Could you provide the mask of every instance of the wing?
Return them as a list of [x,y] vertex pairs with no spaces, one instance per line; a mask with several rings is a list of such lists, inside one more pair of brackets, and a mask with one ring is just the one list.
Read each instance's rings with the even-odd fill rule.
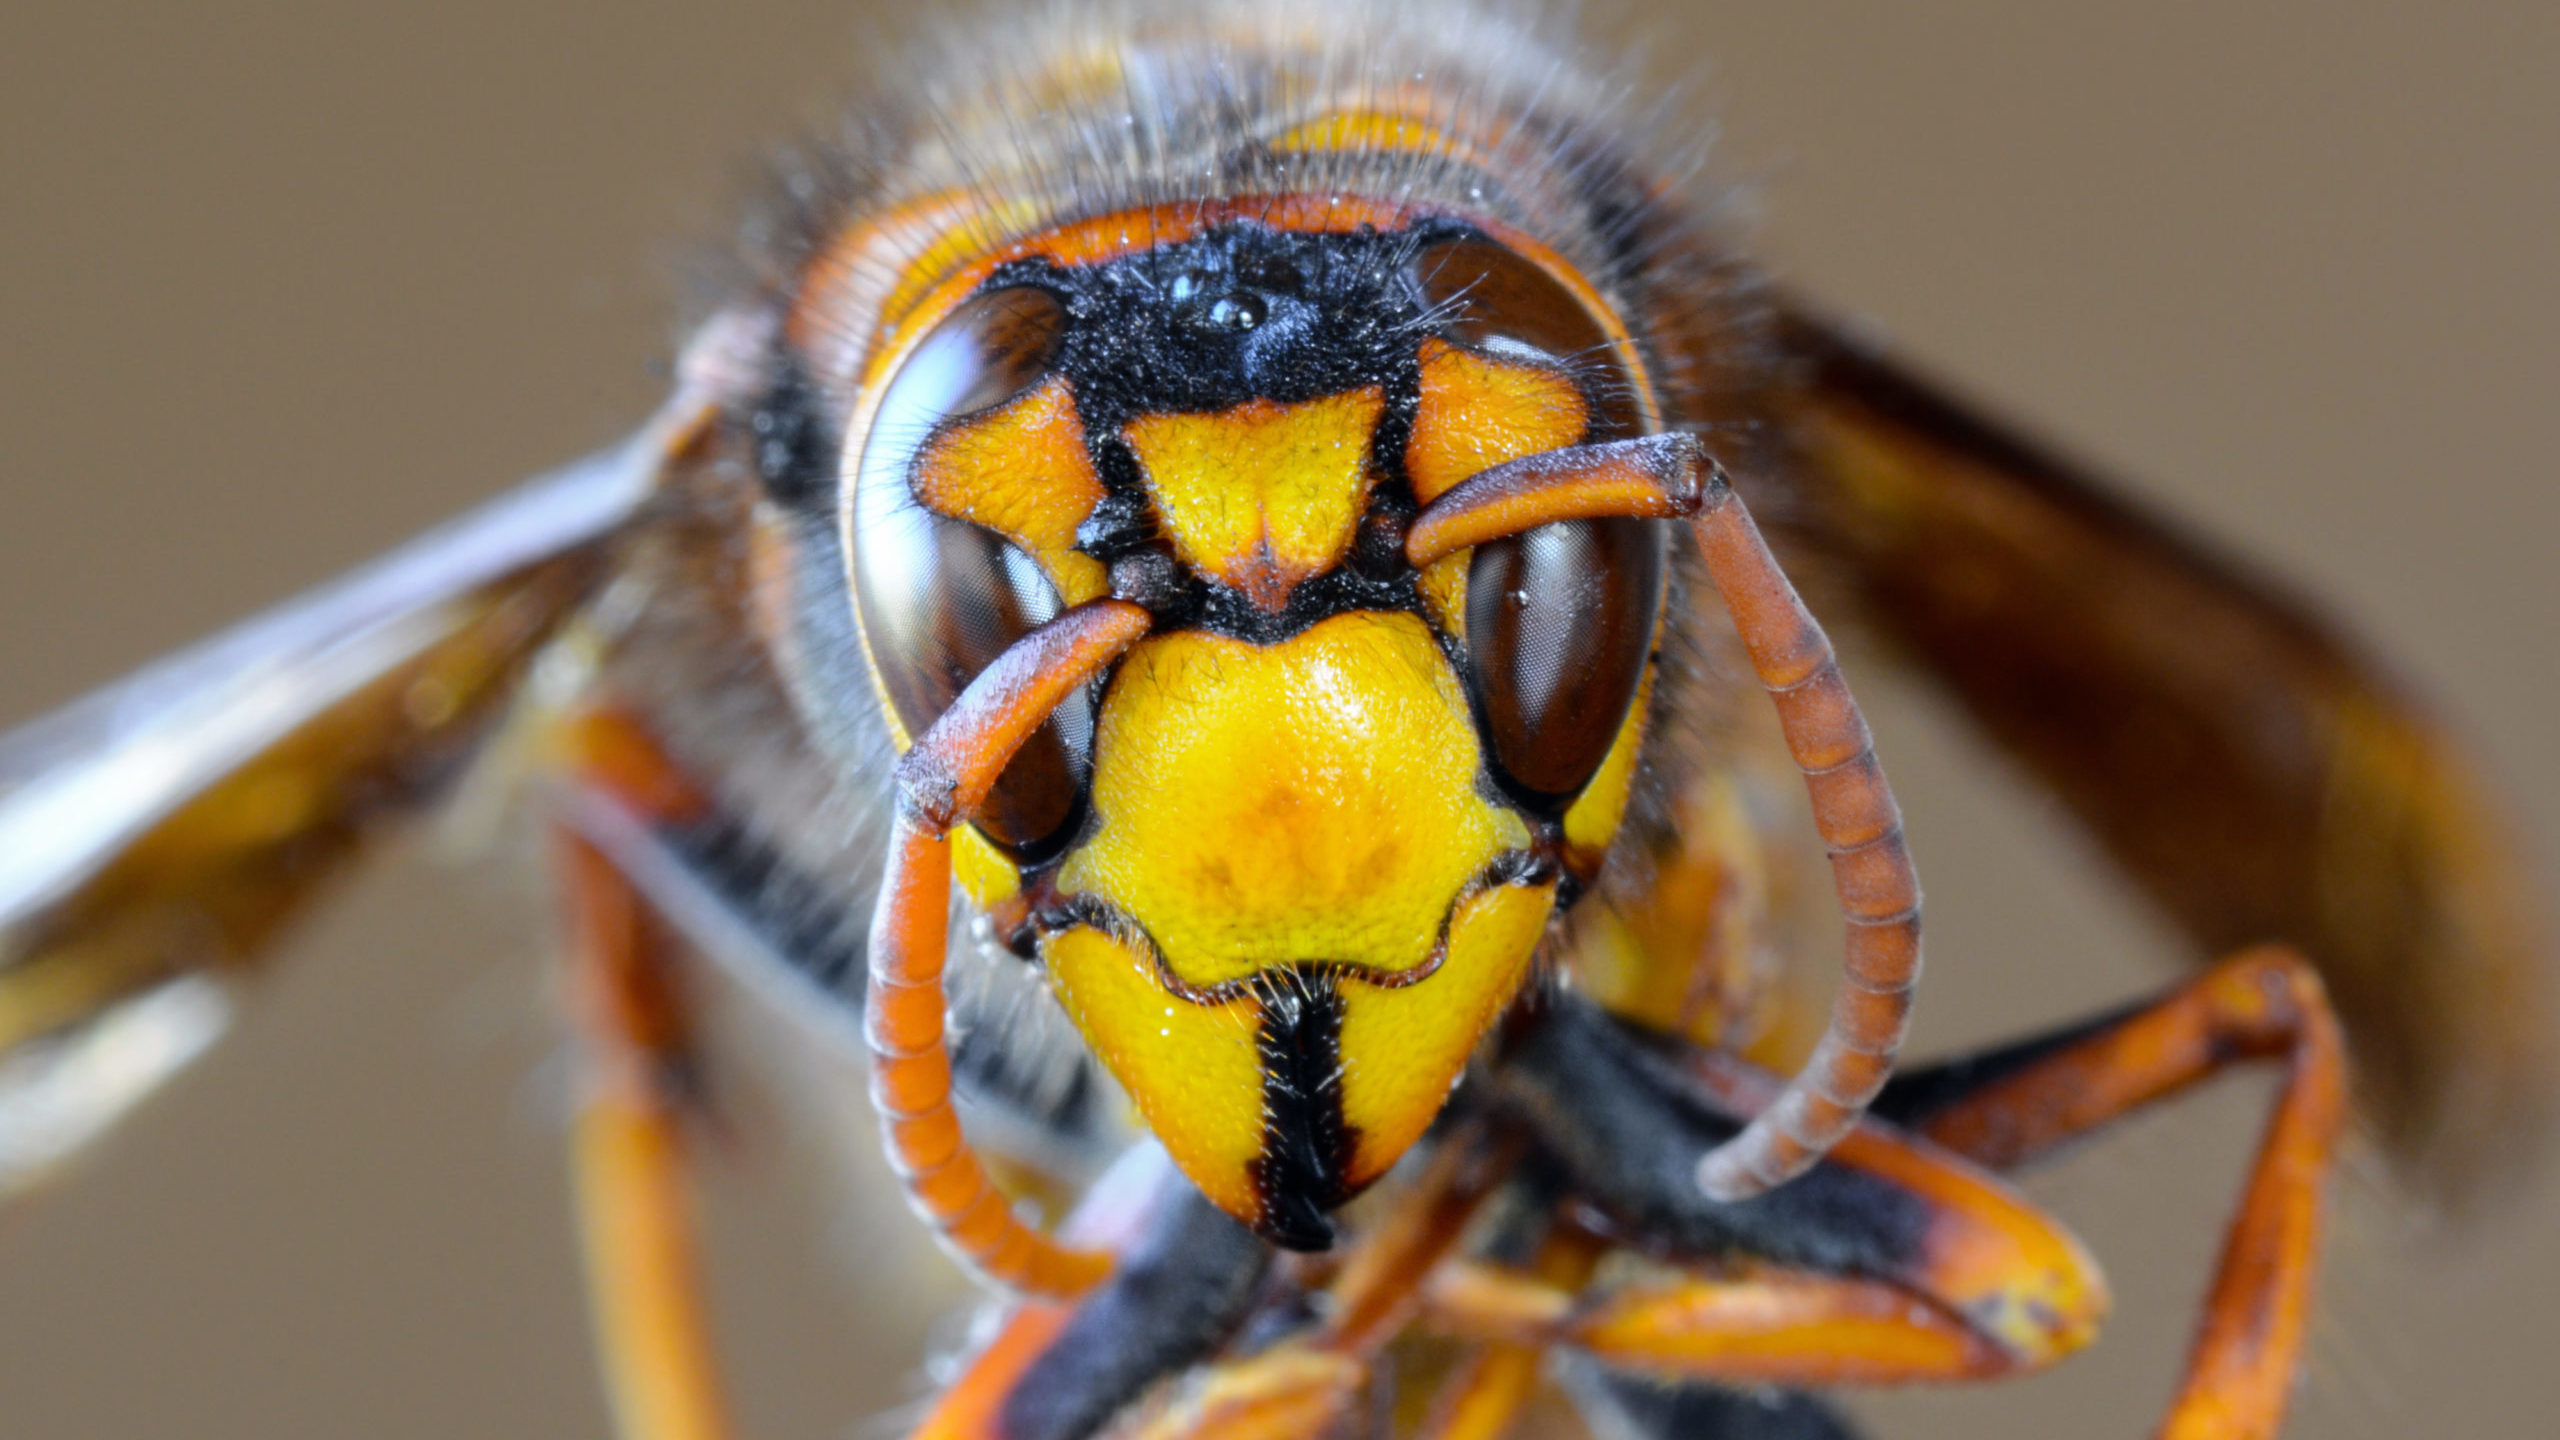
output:
[[2466,1195],[2540,1127],[2553,1090],[2541,930],[2504,832],[2455,749],[2412,696],[2310,610],[1802,311],[1777,319],[1780,370],[1772,399],[1794,483],[1784,505],[1796,545],[1841,580],[1862,624],[1945,690],[1986,734],[2056,796],[2125,872],[2209,955],[2258,940],[2287,939],[2313,955],[2351,1028],[2368,1108],[2390,1144],[2448,1199]]
[[690,382],[658,417],[624,444],[540,478],[330,584],[0,737],[0,1199],[26,1187],[212,1041],[227,1014],[226,980],[254,963],[277,932],[388,828],[437,796],[493,725],[539,649],[605,575],[612,539],[641,509],[666,470],[697,437],[711,405]]

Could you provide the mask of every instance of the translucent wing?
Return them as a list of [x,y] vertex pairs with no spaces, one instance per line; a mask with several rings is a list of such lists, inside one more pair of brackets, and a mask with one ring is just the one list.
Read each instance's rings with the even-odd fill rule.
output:
[[2499,824],[2455,750],[2417,702],[2315,613],[1799,310],[1778,319],[1782,372],[1773,397],[1793,483],[1783,506],[1807,562],[1838,577],[1864,625],[1947,691],[1982,730],[2057,796],[2124,870],[2208,953],[2273,938],[2297,942],[2316,959],[2350,1025],[2370,1111],[2396,1149],[2457,1198],[2540,1124],[2552,1090],[2541,932]]
[[0,1198],[26,1187],[210,1042],[225,1018],[225,983],[384,829],[438,794],[498,716],[536,651],[604,575],[610,538],[634,516],[697,428],[706,402],[688,392],[627,443],[543,477],[330,584],[0,737]]

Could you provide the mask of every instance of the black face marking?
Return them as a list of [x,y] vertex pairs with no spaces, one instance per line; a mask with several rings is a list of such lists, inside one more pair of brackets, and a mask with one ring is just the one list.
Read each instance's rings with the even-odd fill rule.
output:
[[1274,644],[1295,635],[1332,616],[1355,611],[1420,610],[1418,579],[1411,571],[1381,581],[1341,567],[1308,578],[1291,591],[1288,602],[1277,612],[1262,609],[1238,592],[1223,586],[1203,584],[1198,592],[1195,627],[1254,644]]
[[1263,1014],[1258,1040],[1264,1087],[1264,1132],[1261,1154],[1247,1167],[1261,1203],[1260,1234],[1274,1243],[1293,1250],[1320,1251],[1330,1247],[1335,1231],[1327,1213],[1350,1198],[1346,1178],[1359,1133],[1343,1119],[1339,1041],[1346,1004],[1331,973],[1311,968],[1268,972],[1253,984]]
[[1567,1171],[1573,1191],[1614,1223],[1631,1242],[1679,1260],[1744,1254],[1832,1274],[1901,1278],[1921,1261],[1932,1214],[1926,1200],[1875,1175],[1829,1162],[1771,1193],[1733,1205],[1711,1201],[1696,1187],[1695,1166],[1707,1149],[1740,1131],[1740,1120],[1716,1108],[1678,1068],[1679,1042],[1619,1022],[1586,999],[1559,991],[1518,1023],[1497,1073],[1499,1101]]
[[[1076,549],[1107,564],[1154,545],[1158,538],[1155,515],[1134,474],[1135,462],[1124,448],[1114,444],[1108,452],[1132,471],[1128,480],[1112,486],[1076,530]],[[1114,467],[1100,467],[1107,476]]]

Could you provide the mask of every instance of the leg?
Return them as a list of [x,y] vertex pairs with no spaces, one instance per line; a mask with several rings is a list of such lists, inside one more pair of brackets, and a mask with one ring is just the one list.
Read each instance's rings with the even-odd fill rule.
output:
[[[1458,1362],[1435,1395],[1419,1434],[1422,1440],[1501,1440],[1534,1396],[1545,1369],[1546,1346],[1515,1338],[1477,1344]],[[1538,1246],[1531,1264],[1537,1281],[1572,1291],[1587,1284],[1606,1248],[1590,1233],[1573,1227],[1555,1227]],[[1552,1218],[1552,1199],[1545,1208]]]
[[1504,1342],[1475,1346],[1452,1370],[1435,1397],[1418,1436],[1423,1440],[1501,1440],[1534,1396],[1544,1365],[1544,1350],[1536,1345]]
[[1271,1259],[1271,1248],[1177,1178],[1166,1210],[1140,1242],[1125,1253],[1115,1276],[1085,1300],[1012,1388],[999,1412],[1004,1440],[1078,1440],[1097,1431],[1153,1382],[1208,1357],[1239,1325]]
[[2008,1167],[2245,1060],[2281,1060],[2289,1073],[2224,1245],[2184,1382],[2160,1435],[2198,1440],[2271,1436],[2281,1421],[2298,1363],[2317,1264],[2324,1185],[2345,1108],[2345,1063],[2340,1029],[2310,964],[2288,949],[2266,948],[2232,958],[2153,1004],[2060,1037],[1914,1074],[1887,1091],[1876,1107],[1944,1146],[1993,1165]]
[[1606,1417],[1606,1425],[1594,1424],[1595,1431],[1650,1440],[1695,1440],[1699,1437],[1721,1437],[1725,1440],[1858,1440],[1857,1432],[1820,1399],[1798,1392],[1764,1390],[1747,1392],[1706,1385],[1665,1385],[1607,1371],[1597,1365],[1567,1361],[1559,1378],[1585,1416]]
[[[1812,1368],[1790,1374],[1801,1384],[1851,1378],[1824,1370],[1813,1331],[1825,1331],[1860,1377],[1914,1379],[1988,1374],[2045,1364],[2090,1340],[2110,1301],[2094,1262],[2060,1225],[1988,1173],[1878,1125],[1855,1129],[1826,1163],[1787,1186],[1743,1202],[1711,1201],[1696,1184],[1696,1159],[1729,1137],[1778,1085],[1768,1073],[1626,1026],[1572,995],[1559,995],[1509,1038],[1492,1097],[1564,1171],[1574,1197],[1606,1218],[1611,1233],[1639,1238],[1647,1250],[1676,1261],[1729,1269],[1734,1260],[1754,1262],[1754,1294],[1712,1302],[1687,1287],[1675,1296],[1626,1297],[1623,1318],[1601,1301],[1573,1301],[1537,1320],[1552,1334],[1627,1321],[1636,1331],[1606,1330],[1633,1355],[1656,1324],[1673,1325],[1683,1307],[1765,1331],[1772,1358],[1784,1349]],[[1776,1380],[1775,1372],[1707,1373],[1666,1352],[1663,1368],[1703,1379]],[[1712,1269],[1696,1283],[1712,1291],[1732,1284]]]
[[692,1203],[685,1168],[688,1053],[681,1001],[673,985],[663,938],[630,884],[585,839],[563,832],[559,859],[568,915],[570,979],[581,1050],[582,1085],[573,1131],[577,1202],[602,1367],[619,1430],[629,1440],[718,1440],[729,1433],[712,1354],[693,1241]]
[[[1746,1206],[1715,1207],[1682,1186],[1688,1159],[1713,1140],[1695,1125],[1695,1088],[1647,1085],[1642,1062],[1614,1071],[1598,1061],[1622,1052],[1630,1037],[1588,1012],[1560,1021],[1568,1037],[1509,1056],[1533,1086],[1557,1080],[1576,1100],[1548,1113],[1579,1130],[1601,1111],[1618,1117],[1619,1130],[1568,1162],[1576,1195],[1622,1228],[1701,1262],[1700,1274],[1597,1292],[1583,1289],[1604,1242],[1567,1224],[1550,1237],[1530,1269],[1469,1261],[1443,1263],[1425,1288],[1424,1322],[1437,1331],[1482,1343],[1445,1385],[1423,1434],[1434,1440],[1491,1440],[1519,1410],[1544,1351],[1556,1346],[1644,1379],[1595,1371],[1575,1399],[1619,1410],[1622,1398],[1664,1424],[1754,1425],[1742,1434],[1841,1435],[1836,1419],[1800,1396],[1769,1404],[1725,1389],[1985,1379],[2036,1367],[2066,1353],[2091,1335],[2105,1295],[2068,1238],[1986,1177],[1873,1127],[1849,1136],[1822,1170]],[[1636,1129],[1649,1133],[1635,1166],[1590,1162],[1634,1139]],[[1787,1254],[1791,1264],[1734,1261],[1753,1252]],[[1689,1224],[1665,1218],[1674,1206],[1701,1213]]]
[[1472,1214],[1516,1158],[1517,1148],[1490,1144],[1481,1126],[1450,1126],[1420,1176],[1376,1213],[1382,1218],[1345,1248],[1316,1311],[1324,1318],[1311,1329],[1253,1354],[1211,1367],[1167,1395],[1134,1429],[1140,1440],[1259,1440],[1340,1433],[1353,1426],[1380,1354],[1419,1311],[1421,1284],[1464,1235]]
[[1151,1144],[1132,1152],[1089,1194],[1061,1233],[1068,1241],[1115,1255],[1111,1277],[1074,1304],[1032,1299],[1017,1306],[995,1338],[977,1354],[911,1433],[914,1440],[1083,1440],[1157,1381],[1210,1355],[1235,1332],[1269,1267],[1270,1249],[1198,1194]]
[[916,1440],[1083,1440],[1107,1427],[1148,1440],[1251,1440],[1333,1433],[1363,1397],[1376,1354],[1411,1318],[1420,1277],[1440,1261],[1503,1166],[1474,1133],[1447,1137],[1423,1175],[1341,1257],[1326,1288],[1321,1323],[1238,1359],[1206,1365],[1255,1311],[1289,1326],[1305,1325],[1307,1295],[1293,1287],[1264,1285],[1272,1250],[1207,1201],[1150,1146],[1145,1150],[1163,1170],[1154,1198],[1114,1192],[1109,1179],[1079,1208],[1061,1238],[1115,1255],[1111,1276],[1073,1305],[1026,1301],[912,1433]]
[[1530,1275],[1472,1263],[1444,1266],[1427,1293],[1427,1317],[1435,1331],[1494,1342],[1496,1349],[1568,1345],[1610,1365],[1665,1379],[1789,1387],[1981,1380],[2013,1374],[2057,1358],[2065,1346],[2021,1354],[1940,1298],[1882,1281],[1773,1268],[1631,1286],[1593,1297]]
[[[1612,1369],[1589,1354],[1567,1354],[1552,1367],[1563,1388],[1597,1433],[1660,1440],[1713,1436],[1751,1437],[1755,1440],[1855,1440],[1854,1433],[1822,1403],[1800,1392],[1755,1385],[1748,1393],[1723,1385],[1673,1380]],[[1458,1364],[1440,1390],[1419,1433],[1422,1440],[1501,1440],[1532,1398],[1538,1382],[1550,1371],[1547,1346],[1556,1337],[1524,1332],[1510,1339],[1478,1345]],[[1586,1284],[1604,1246],[1586,1232],[1567,1227],[1554,1234],[1535,1262],[1536,1279],[1565,1291]],[[1444,1306],[1452,1291],[1484,1278],[1446,1269],[1434,1291]]]
[[2344,1084],[2343,1048],[2315,971],[2291,950],[2273,947],[2242,953],[2151,1002],[2043,1038],[1911,1071],[1892,1082],[1872,1107],[1879,1116],[1978,1162],[2004,1170],[2020,1166],[2125,1114],[2166,1099],[2240,1061],[2284,1059],[2295,1073],[2286,1096],[2306,1091],[2305,1104]]

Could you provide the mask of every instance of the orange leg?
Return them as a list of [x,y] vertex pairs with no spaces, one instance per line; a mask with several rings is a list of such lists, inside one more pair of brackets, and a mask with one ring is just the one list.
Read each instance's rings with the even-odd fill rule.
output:
[[1430,1321],[1439,1331],[1495,1341],[1502,1347],[1574,1346],[1610,1364],[1664,1377],[1741,1385],[1816,1386],[1986,1379],[2018,1372],[2057,1359],[2067,1343],[2025,1354],[2005,1346],[1944,1303],[1877,1280],[1770,1269],[1629,1287],[1592,1298],[1520,1273],[1464,1262],[1436,1275],[1428,1297]]
[[564,830],[558,848],[569,932],[569,968],[583,1082],[573,1127],[573,1161],[588,1283],[601,1362],[618,1429],[627,1440],[718,1440],[731,1434],[716,1372],[694,1244],[694,1216],[686,1169],[686,1080],[689,1058],[683,1005],[668,964],[666,939],[627,880],[589,842]]
[[1800,1385],[1964,1378],[2046,1364],[2092,1339],[2110,1300],[2094,1261],[2060,1224],[1985,1170],[1879,1123],[1860,1123],[1805,1177],[1747,1202],[1711,1202],[1694,1185],[1695,1163],[1779,1088],[1778,1077],[1729,1057],[1633,1029],[1578,1000],[1559,997],[1513,1035],[1494,1073],[1491,1100],[1532,1136],[1578,1203],[1654,1255],[1692,1268],[1671,1285],[1579,1294],[1516,1272],[1444,1266],[1428,1316],[1438,1327],[1481,1339],[1572,1344],[1668,1377]]
[[1419,1434],[1419,1440],[1501,1440],[1534,1396],[1544,1363],[1544,1349],[1535,1345],[1509,1343],[1478,1346],[1459,1362],[1435,1396]]
[[1329,1290],[1329,1320],[1316,1343],[1326,1349],[1365,1359],[1373,1357],[1414,1315],[1420,1283],[1459,1240],[1469,1218],[1517,1156],[1517,1148],[1490,1141],[1481,1126],[1467,1125],[1444,1138],[1430,1162],[1373,1229],[1353,1241]]
[[914,1440],[1080,1440],[1163,1377],[1206,1357],[1228,1338],[1263,1281],[1271,1251],[1195,1191],[1152,1142],[1129,1151],[1086,1195],[1060,1232],[1060,1242],[1112,1258],[1110,1276],[1072,1303],[1027,1296],[909,1433]]
[[[1501,1440],[1533,1397],[1544,1370],[1544,1346],[1515,1340],[1477,1345],[1458,1363],[1436,1394],[1419,1433],[1419,1440]],[[1588,1232],[1566,1227],[1548,1236],[1533,1265],[1537,1279],[1564,1289],[1577,1289],[1589,1281],[1606,1247]]]
[[[1613,1365],[1674,1379],[1793,1387],[1985,1379],[2048,1365],[2093,1338],[2110,1301],[2093,1262],[2058,1224],[1984,1172],[1873,1124],[1863,1124],[1836,1147],[1824,1169],[1760,1202],[1775,1234],[1836,1227],[1840,1208],[1893,1215],[1890,1242],[1853,1259],[1846,1248],[1806,1247],[1802,1259],[1730,1261],[1713,1270],[1593,1293],[1539,1274],[1472,1262],[1443,1264],[1425,1292],[1425,1319],[1439,1332],[1512,1346],[1570,1345]],[[1737,1231],[1738,1255],[1749,1255],[1760,1243]]]
[[1420,1308],[1422,1283],[1462,1237],[1469,1218],[1517,1155],[1510,1147],[1488,1143],[1482,1130],[1470,1125],[1448,1136],[1421,1175],[1381,1211],[1379,1224],[1350,1243],[1326,1291],[1326,1320],[1314,1333],[1282,1343],[1248,1357],[1211,1366],[1169,1395],[1135,1430],[1140,1440],[1289,1440],[1343,1432],[1367,1390],[1375,1360]]
[[[1162,1182],[1180,1198],[1120,1199],[1099,1191],[1082,1206],[1062,1238],[1115,1254],[1114,1274],[1072,1307],[1034,1299],[1018,1307],[998,1336],[945,1392],[914,1434],[917,1440],[1048,1440],[1089,1433],[1097,1415],[1134,1404],[1114,1427],[1145,1440],[1297,1440],[1338,1430],[1365,1394],[1376,1355],[1412,1318],[1421,1281],[1459,1239],[1474,1208],[1500,1178],[1511,1157],[1472,1129],[1448,1137],[1423,1173],[1343,1253],[1327,1282],[1322,1326],[1248,1357],[1205,1366],[1167,1386],[1159,1384],[1212,1357],[1242,1313],[1270,1252],[1176,1176]],[[1295,1278],[1311,1282],[1315,1267],[1307,1263]]]
[[2346,1066],[2340,1028],[2310,963],[2288,948],[2270,947],[2239,954],[2150,1006],[2049,1046],[2035,1046],[1915,1075],[1881,1105],[1933,1141],[1985,1163],[2007,1167],[2246,1060],[2280,1060],[2289,1072],[2219,1258],[2205,1313],[2177,1399],[2159,1433],[2166,1440],[2254,1440],[2277,1433],[2299,1364],[2316,1269],[2326,1178],[2346,1107]]
[[[2346,1108],[2346,1064],[2340,1028],[2310,963],[2288,948],[2268,947],[2237,955],[2150,1005],[2055,1036],[1912,1073],[1895,1081],[1875,1104],[1875,1113],[1968,1160],[2003,1168],[2023,1163],[2138,1108],[2168,1098],[2238,1062],[2281,1061],[2288,1075],[2220,1255],[2206,1310],[2180,1389],[2158,1433],[2166,1440],[2259,1440],[2277,1433],[2289,1399],[2310,1311],[2327,1174]],[[1699,1056],[1692,1072],[1720,1102],[1740,1110],[1766,1103],[1769,1081],[1717,1057]]]

